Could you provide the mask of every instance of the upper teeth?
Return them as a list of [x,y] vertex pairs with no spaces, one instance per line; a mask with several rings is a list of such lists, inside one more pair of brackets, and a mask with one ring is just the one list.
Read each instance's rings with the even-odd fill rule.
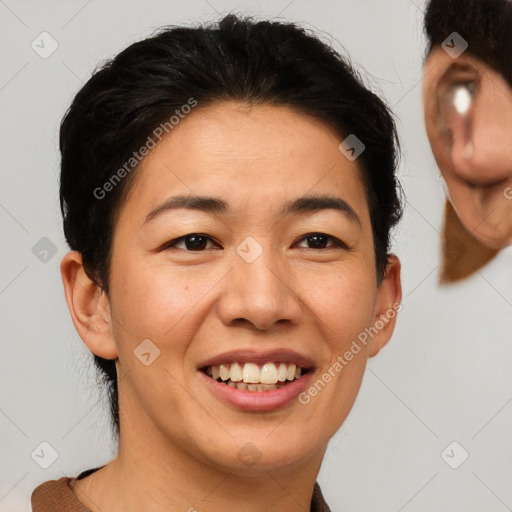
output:
[[269,362],[260,366],[254,363],[246,363],[242,365],[235,363],[224,364],[209,366],[206,369],[206,373],[216,379],[220,379],[224,381],[240,382],[256,384],[275,384],[278,382],[282,382],[294,380],[300,378],[301,374],[301,367],[294,364],[277,363]]

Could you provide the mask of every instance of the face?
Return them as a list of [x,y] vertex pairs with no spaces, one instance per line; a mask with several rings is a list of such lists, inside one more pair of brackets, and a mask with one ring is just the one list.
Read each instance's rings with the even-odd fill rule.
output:
[[436,160],[447,186],[449,198],[457,214],[467,231],[483,244],[496,250],[512,243],[512,89],[502,76],[481,61],[466,53],[453,60],[441,47],[435,47],[427,59],[424,71],[423,92],[424,111],[427,134]]
[[[326,444],[345,419],[357,395],[368,355],[374,355],[391,336],[396,311],[387,314],[400,299],[399,264],[393,257],[383,283],[377,287],[373,241],[368,206],[357,161],[349,161],[338,149],[340,138],[320,122],[283,107],[259,106],[244,110],[234,102],[197,110],[185,119],[142,162],[116,223],[111,266],[109,305],[113,329],[110,354],[117,359],[122,430],[130,428],[147,439],[158,439],[205,463],[238,471],[246,470],[248,457],[253,468],[294,467],[325,450]],[[389,314],[374,337],[361,335],[384,315]],[[316,381],[323,378],[321,389],[310,392]],[[96,352],[106,350],[91,342]]]

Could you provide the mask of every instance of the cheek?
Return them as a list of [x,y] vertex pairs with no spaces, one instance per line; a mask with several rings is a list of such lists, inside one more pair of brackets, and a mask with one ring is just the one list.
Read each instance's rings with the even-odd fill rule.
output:
[[202,320],[196,316],[201,312],[200,304],[201,300],[219,279],[211,273],[207,274],[201,270],[186,268],[177,269],[165,264],[155,264],[136,258],[121,258],[116,261],[111,281],[113,313],[118,321],[118,328],[116,334],[120,352],[129,355],[142,340],[150,339],[164,352],[172,351],[174,361],[179,359],[175,357],[186,350],[187,340],[194,334],[190,332],[192,318],[196,324]]
[[[311,277],[303,276],[302,281],[305,285],[303,295],[323,338],[328,342],[328,346],[331,353],[331,359],[344,352],[353,340],[373,322],[375,312],[376,288],[374,272],[364,267],[353,267],[349,269],[341,269],[331,273],[328,279],[315,279]],[[327,283],[319,286],[319,282]]]
[[116,270],[112,272],[113,310],[116,318],[114,334],[118,348],[120,363],[126,373],[124,399],[126,408],[136,410],[141,403],[153,422],[164,428],[160,421],[166,421],[167,415],[162,413],[162,407],[183,411],[194,410],[194,406],[183,392],[183,383],[188,370],[185,366],[187,359],[187,352],[207,314],[208,293],[220,279],[218,273],[188,268],[177,269],[168,264],[149,264],[142,259],[124,258],[116,261]]

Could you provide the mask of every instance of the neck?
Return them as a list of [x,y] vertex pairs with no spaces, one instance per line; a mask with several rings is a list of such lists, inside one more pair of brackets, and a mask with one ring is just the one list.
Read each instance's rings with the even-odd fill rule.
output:
[[229,510],[242,510],[252,512],[285,510],[290,511],[309,511],[314,487],[326,447],[298,465],[254,470],[250,468],[244,470],[234,469],[237,465],[223,467],[208,460],[193,456],[181,447],[183,443],[172,443],[153,428],[149,431],[131,428],[132,424],[121,425],[118,457],[101,469],[73,485],[76,497],[94,512],[136,510],[195,512],[206,510],[213,512]]

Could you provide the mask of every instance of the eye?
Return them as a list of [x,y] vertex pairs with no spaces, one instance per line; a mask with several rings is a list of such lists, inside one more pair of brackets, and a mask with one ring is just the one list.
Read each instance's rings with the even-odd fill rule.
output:
[[[198,233],[192,233],[175,239],[168,242],[164,245],[163,249],[175,248],[198,252],[207,249],[208,242],[214,243],[212,239],[206,235]],[[321,233],[310,233],[299,239],[299,241],[304,240],[311,246],[305,248],[322,249],[327,249],[335,247],[339,247],[347,250],[349,249],[347,245],[335,237]],[[327,245],[329,241],[332,241],[331,245]]]
[[[332,236],[321,233],[311,233],[303,236],[300,240],[304,240],[311,245],[313,249],[327,249],[335,247],[339,247],[347,250],[349,249],[347,245],[338,239]],[[329,246],[327,244],[329,240],[333,241],[333,244]]]
[[[213,243],[212,239],[206,235],[198,233],[191,233],[167,242],[164,247],[165,249],[172,248],[184,249],[188,251],[201,251],[205,249],[209,241]],[[184,243],[184,248],[183,246],[179,247],[178,246]]]

